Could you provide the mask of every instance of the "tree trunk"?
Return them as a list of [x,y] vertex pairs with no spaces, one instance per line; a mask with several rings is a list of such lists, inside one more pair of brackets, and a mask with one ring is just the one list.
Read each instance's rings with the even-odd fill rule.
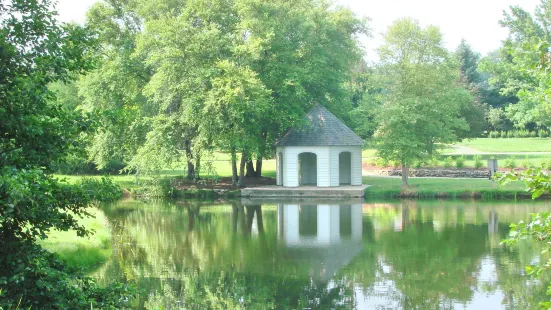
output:
[[235,147],[232,147],[231,150],[231,157],[232,175],[232,186],[237,186],[238,182],[237,165],[236,160],[237,162],[236,156],[236,152]]
[[247,159],[247,154],[244,152],[242,152],[240,164],[239,173],[238,187],[244,187],[245,185],[245,179],[244,181],[245,175],[244,176],[245,171],[245,168]]
[[263,162],[262,161],[262,157],[260,156],[256,161],[256,171],[255,176],[257,177],[261,177],[262,175],[262,166]]
[[253,162],[252,160],[248,160],[246,163],[246,177],[255,177],[256,175],[256,173],[254,167]]
[[409,186],[408,182],[409,174],[409,166],[405,165],[402,161],[402,187],[407,187]]
[[195,174],[195,167],[193,163],[193,156],[189,142],[186,142],[185,150],[186,154],[187,166],[187,179],[191,180],[194,178]]
[[197,155],[195,159],[195,163],[194,176],[195,180],[199,180],[200,178],[200,155]]
[[192,161],[188,159],[187,164],[187,179],[192,180],[194,178],[195,172],[194,165]]
[[262,137],[263,141],[260,145],[258,156],[256,162],[256,177],[262,177],[262,170],[263,158],[266,148],[267,138],[268,134],[266,129],[262,133]]

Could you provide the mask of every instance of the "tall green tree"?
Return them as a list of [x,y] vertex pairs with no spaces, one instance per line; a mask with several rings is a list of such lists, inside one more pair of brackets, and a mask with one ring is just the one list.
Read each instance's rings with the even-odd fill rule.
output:
[[473,51],[469,44],[464,40],[462,40],[456,50],[455,55],[458,59],[460,66],[460,82],[470,91],[474,99],[461,108],[461,114],[470,126],[468,130],[457,131],[460,138],[471,138],[480,137],[483,133],[487,126],[486,116],[487,112],[487,105],[485,101],[483,85],[484,87],[485,76],[478,71],[478,66],[480,58],[479,54]]
[[505,108],[507,117],[518,127],[534,126],[545,127],[551,125],[550,110],[547,98],[550,84],[548,72],[549,65],[547,59],[549,42],[551,42],[551,32],[549,26],[551,22],[551,3],[547,0],[542,0],[533,15],[519,7],[515,6],[511,7],[509,11],[504,12],[504,17],[500,24],[509,30],[509,36],[504,42],[496,57],[483,62],[481,67],[492,75],[490,82],[500,87],[501,94],[518,97],[518,104],[515,100]]
[[375,67],[369,65],[363,60],[352,70],[352,79],[348,84],[352,104],[352,108],[349,113],[349,126],[361,137],[365,140],[372,137],[378,125],[376,115],[381,106],[380,97],[382,89],[381,82],[379,78],[379,73]]
[[478,66],[480,59],[480,54],[472,50],[472,48],[465,39],[462,39],[455,52],[460,62],[460,67],[461,73],[465,78],[466,82],[470,84],[477,85],[483,82],[484,78],[482,74],[478,71]]
[[[357,18],[348,10],[333,6],[323,1],[302,0],[297,2],[246,0],[223,0],[211,2],[193,1],[177,4],[159,0],[152,2],[139,2],[138,9],[144,21],[144,31],[139,38],[139,53],[154,73],[142,92],[157,108],[157,114],[177,119],[194,131],[194,149],[221,149],[232,153],[234,176],[237,180],[236,154],[241,153],[244,160],[257,159],[256,174],[261,175],[261,159],[273,153],[273,142],[289,127],[301,119],[305,112],[316,102],[320,102],[339,115],[345,116],[350,108],[349,92],[345,84],[350,80],[351,69],[360,59],[361,53],[355,35],[367,32],[365,21]],[[246,101],[252,103],[243,105],[230,93],[222,94],[213,86],[223,82],[223,90],[248,93]],[[162,3],[172,8],[164,14],[157,13]],[[229,100],[212,100],[213,94]],[[234,134],[240,130],[243,134],[238,140]]]
[[442,35],[437,27],[433,26],[422,28],[416,20],[402,19],[392,23],[384,37],[385,42],[379,49],[384,85],[384,89],[381,98],[383,105],[379,115],[380,124],[376,133],[376,146],[381,157],[400,162],[402,167],[402,185],[408,186],[409,167],[417,161],[425,160],[438,153],[435,143],[452,143],[458,140],[458,130],[468,130],[469,126],[461,114],[461,109],[473,100],[472,94],[459,83],[459,65],[443,46]]
[[90,129],[90,122],[79,113],[55,104],[55,97],[48,87],[52,83],[70,81],[72,76],[83,73],[91,68],[92,64],[87,56],[94,48],[94,40],[88,30],[78,26],[58,23],[51,9],[52,2],[45,0],[14,0],[0,5],[0,84],[0,171],[0,308],[34,308],[49,309],[94,307],[98,308],[123,307],[126,294],[96,287],[92,280],[67,267],[52,254],[44,250],[34,242],[38,239],[44,239],[51,229],[65,230],[74,229],[81,236],[88,235],[88,231],[77,222],[77,217],[87,215],[86,208],[92,197],[80,187],[61,184],[51,176],[57,160],[71,150],[71,145],[80,133]]
[[91,138],[87,150],[90,158],[100,169],[106,167],[115,162],[124,164],[129,162],[145,139],[146,134],[150,128],[150,124],[146,121],[146,117],[151,116],[151,109],[142,91],[151,75],[141,58],[135,53],[137,36],[141,31],[142,23],[129,1],[112,0],[104,2],[96,2],[87,13],[86,25],[96,33],[99,45],[97,53],[97,68],[79,80],[78,85],[79,94],[83,99],[81,109],[95,116],[99,124],[98,129]]

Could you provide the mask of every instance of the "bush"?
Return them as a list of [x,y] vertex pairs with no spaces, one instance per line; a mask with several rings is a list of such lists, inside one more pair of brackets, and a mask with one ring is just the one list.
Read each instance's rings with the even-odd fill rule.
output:
[[465,155],[464,155],[457,157],[455,160],[455,164],[456,168],[460,169],[464,168],[466,159]]
[[[513,130],[508,132],[508,136],[509,138],[513,137],[518,138],[527,138],[531,136],[531,132],[525,129],[521,129],[519,130]],[[534,135],[535,137],[535,133],[534,131]]]
[[435,168],[438,167],[440,163],[438,159],[434,157],[431,158],[427,159],[423,162],[423,163],[425,167]]
[[79,174],[94,174],[98,172],[94,163],[88,161],[86,157],[77,155],[78,154],[73,154],[69,153],[59,162],[57,163],[55,168],[58,173],[63,174],[70,174],[74,175]]
[[551,170],[551,159],[549,160],[543,161],[541,164],[542,169],[547,170]]
[[[110,160],[100,172],[110,174],[120,174],[127,166],[127,164],[119,160]],[[128,170],[131,170],[129,169],[128,169],[127,172],[133,172]]]
[[490,131],[489,136],[489,138],[498,138],[500,137],[500,133],[497,131]]
[[507,168],[512,169],[517,168],[517,165],[515,156],[513,154],[513,156],[506,159],[505,162],[504,167]]
[[389,162],[388,160],[381,157],[380,157],[376,159],[375,163],[377,167],[387,167],[389,166]]
[[108,202],[116,200],[122,198],[122,189],[116,184],[115,184],[111,178],[103,177],[99,179],[91,177],[84,177],[76,184],[85,191],[90,197],[93,200],[101,202]]
[[522,161],[521,166],[523,168],[527,169],[531,167],[532,167],[531,162],[530,164],[528,155],[526,155],[524,160]]
[[176,185],[180,182],[183,177],[177,177],[175,178],[164,178],[149,180],[141,181],[141,186],[137,187],[132,190],[132,195],[135,197],[139,197],[143,199],[162,198],[169,198],[174,197],[176,193],[175,190]]
[[549,132],[546,130],[539,130],[538,132],[538,136],[541,138],[545,138],[549,137]]
[[532,138],[537,137],[537,135],[536,131],[530,131],[529,136]]
[[505,131],[500,131],[500,138],[507,138],[507,132]]
[[450,156],[449,156],[445,158],[444,163],[444,168],[451,168],[453,165],[453,158]]
[[482,155],[478,154],[473,156],[474,163],[474,167],[475,169],[479,169],[483,167],[484,165],[483,161],[482,160]]
[[414,165],[414,168],[418,169],[423,167],[424,164],[423,161],[416,161]]
[[135,293],[134,289],[123,284],[116,283],[105,288],[98,287],[93,279],[85,276],[75,268],[68,267],[64,264],[53,254],[30,242],[23,242],[4,243],[0,249],[0,282],[3,288],[0,292],[0,309],[91,309],[117,309],[134,307],[128,302]]
[[399,168],[401,165],[402,164],[398,161],[394,161],[393,160],[392,165],[394,168]]

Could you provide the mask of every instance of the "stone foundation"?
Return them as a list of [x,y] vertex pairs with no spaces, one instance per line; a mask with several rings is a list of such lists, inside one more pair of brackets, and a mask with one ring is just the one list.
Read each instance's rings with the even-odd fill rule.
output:
[[[434,177],[457,178],[489,178],[489,170],[465,169],[450,169],[434,168],[430,169],[426,168],[422,168],[420,169],[410,169],[410,177]],[[401,169],[384,169],[380,170],[374,170],[375,175],[390,176],[401,176],[402,174]]]

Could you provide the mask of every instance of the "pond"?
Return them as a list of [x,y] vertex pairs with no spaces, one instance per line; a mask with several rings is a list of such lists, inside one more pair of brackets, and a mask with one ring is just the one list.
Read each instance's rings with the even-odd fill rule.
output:
[[536,308],[538,302],[544,300],[547,282],[534,280],[525,275],[524,267],[541,259],[537,245],[525,241],[512,249],[500,246],[500,241],[507,236],[510,223],[529,219],[529,213],[549,211],[551,202],[411,201],[383,201],[379,202],[306,200],[301,202],[281,201],[237,201],[222,203],[175,201],[159,203],[144,203],[130,200],[103,207],[113,234],[113,256],[94,274],[102,283],[117,279],[136,282],[141,291],[138,303],[141,308],[190,309],[225,308],[270,309],[416,309],[503,309]]

